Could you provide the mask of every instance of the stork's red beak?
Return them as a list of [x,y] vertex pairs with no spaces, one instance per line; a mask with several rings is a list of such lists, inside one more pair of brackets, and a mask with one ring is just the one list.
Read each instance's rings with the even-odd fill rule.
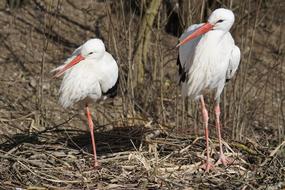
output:
[[80,62],[81,61],[85,59],[81,54],[80,54],[76,56],[71,62],[67,64],[54,75],[54,78],[60,77],[64,72]]
[[185,44],[186,43],[191,40],[203,34],[204,34],[209,31],[213,28],[213,25],[209,23],[206,23],[203,25],[194,32],[187,37],[179,43],[176,47],[178,47]]

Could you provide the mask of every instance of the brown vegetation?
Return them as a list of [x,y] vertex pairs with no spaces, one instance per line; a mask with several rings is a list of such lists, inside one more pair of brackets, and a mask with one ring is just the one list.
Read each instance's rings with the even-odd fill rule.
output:
[[[195,189],[281,189],[285,187],[285,114],[284,29],[285,3],[281,0],[251,0],[245,1],[217,0],[167,0],[154,2],[149,0],[98,0],[94,1],[56,0],[8,0],[0,2],[0,125],[0,189],[20,187],[30,189],[64,188],[69,189],[83,188],[91,189],[182,189],[187,187]],[[232,33],[242,53],[242,60],[236,76],[225,88],[222,99],[224,146],[227,154],[235,159],[235,163],[226,168],[218,166],[209,174],[205,174],[197,167],[203,159],[204,147],[203,132],[198,105],[191,100],[182,101],[177,80],[177,70],[176,66],[177,50],[174,48],[182,31],[190,24],[204,21],[213,9],[226,6],[234,11],[236,18]],[[102,38],[108,50],[118,61],[120,69],[120,86],[119,95],[113,100],[94,105],[94,121],[96,125],[96,140],[102,168],[97,171],[92,170],[92,158],[87,125],[81,109],[76,108],[65,110],[57,104],[59,81],[51,79],[50,70],[62,63],[74,49],[88,39],[94,37]],[[214,122],[210,120],[212,158],[217,159],[217,145],[214,126]],[[209,95],[207,101],[209,109],[213,109],[212,99]]]

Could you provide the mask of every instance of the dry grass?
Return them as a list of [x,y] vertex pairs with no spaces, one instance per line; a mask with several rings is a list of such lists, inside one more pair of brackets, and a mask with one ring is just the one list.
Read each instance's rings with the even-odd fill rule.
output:
[[[37,144],[31,136],[32,144],[27,142],[16,145],[8,151],[0,151],[1,165],[1,175],[2,181],[1,185],[3,189],[25,185],[27,189],[63,188],[68,189],[84,188],[89,189],[173,189],[189,187],[196,189],[202,189],[210,187],[217,189],[279,189],[285,185],[284,180],[285,175],[284,166],[284,159],[276,153],[279,149],[270,153],[267,147],[257,147],[249,142],[242,144],[235,142],[229,144],[225,143],[227,150],[226,155],[230,156],[234,159],[234,163],[225,168],[217,165],[213,171],[209,174],[204,174],[199,167],[204,157],[201,151],[204,149],[204,140],[200,138],[184,138],[164,134],[160,134],[153,139],[149,138],[139,144],[142,134],[146,134],[144,128],[133,127],[104,133],[97,133],[98,146],[100,155],[101,169],[97,170],[93,170],[92,164],[92,155],[85,151],[83,147],[78,147],[81,141],[86,141],[86,134],[76,132],[74,137],[70,131],[68,135],[69,142],[50,137],[48,141],[45,137],[55,132],[51,131],[43,134],[37,139]],[[217,151],[218,143],[213,141],[211,145],[213,158],[217,157]],[[50,144],[50,140],[55,140],[56,142]],[[76,142],[76,148],[74,148],[74,142]],[[125,146],[118,146],[119,143]]]
[[[282,0],[266,1],[233,1],[229,0],[217,1],[210,5],[210,1],[178,1],[185,6],[178,8],[163,1],[151,31],[150,50],[144,63],[145,73],[142,84],[134,84],[136,62],[134,62],[140,23],[149,1],[59,1],[44,1],[30,0],[18,8],[12,9],[7,8],[4,1],[0,3],[0,74],[0,167],[0,188],[4,189],[18,187],[33,189],[59,188],[74,189],[78,188],[95,189],[182,189],[189,186],[195,189],[213,188],[218,189],[284,189],[285,168],[284,159],[285,112],[284,71],[284,32],[283,21],[285,4]],[[214,9],[215,6],[225,6],[233,9],[236,15],[236,21],[232,32],[242,52],[242,60],[237,76],[226,88],[223,95],[223,135],[227,142],[225,146],[228,154],[235,158],[236,162],[227,168],[218,167],[207,176],[196,167],[203,159],[204,141],[200,138],[204,132],[199,119],[198,106],[190,100],[182,101],[176,81],[176,57],[177,51],[174,47],[178,38],[166,32],[169,25],[180,30],[190,24],[198,22],[209,14],[206,8]],[[94,120],[97,125],[96,138],[102,168],[97,171],[92,170],[89,140],[85,118],[78,108],[63,110],[57,103],[59,81],[51,80],[49,71],[63,62],[73,49],[91,37],[99,37],[103,39],[108,49],[118,61],[120,68],[120,95],[112,101],[94,106]],[[212,157],[216,160],[217,152],[213,126],[211,128],[211,139]],[[209,109],[213,108],[211,98],[208,97]],[[179,22],[172,16],[179,12],[178,18]]]

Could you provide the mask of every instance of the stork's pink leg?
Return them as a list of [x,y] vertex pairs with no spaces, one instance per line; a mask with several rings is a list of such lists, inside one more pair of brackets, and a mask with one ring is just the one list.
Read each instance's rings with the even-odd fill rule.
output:
[[220,153],[218,162],[220,162],[224,165],[226,166],[228,164],[232,162],[230,158],[229,160],[224,154],[223,151],[221,138],[220,123],[220,113],[221,113],[219,104],[218,103],[215,107],[216,122],[216,126],[219,142],[220,149]]
[[206,161],[202,166],[202,168],[206,171],[204,172],[209,172],[209,171],[213,166],[214,165],[210,162],[209,145],[209,140],[208,123],[209,118],[208,116],[208,112],[206,108],[203,96],[201,96],[201,99],[200,97],[202,108],[203,122],[205,126],[205,133],[206,145],[207,157]]
[[88,122],[90,130],[91,137],[93,149],[94,161],[94,166],[95,168],[99,167],[99,164],[97,160],[96,148],[94,134],[94,125],[92,119],[91,114],[89,110],[88,104],[86,104],[86,110]]

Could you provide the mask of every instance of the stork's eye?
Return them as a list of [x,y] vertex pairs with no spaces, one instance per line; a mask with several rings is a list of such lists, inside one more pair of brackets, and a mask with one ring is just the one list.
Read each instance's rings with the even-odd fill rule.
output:
[[93,54],[93,52],[91,52],[87,55],[89,55]]
[[224,20],[221,19],[216,22],[216,23],[220,23],[224,21]]

